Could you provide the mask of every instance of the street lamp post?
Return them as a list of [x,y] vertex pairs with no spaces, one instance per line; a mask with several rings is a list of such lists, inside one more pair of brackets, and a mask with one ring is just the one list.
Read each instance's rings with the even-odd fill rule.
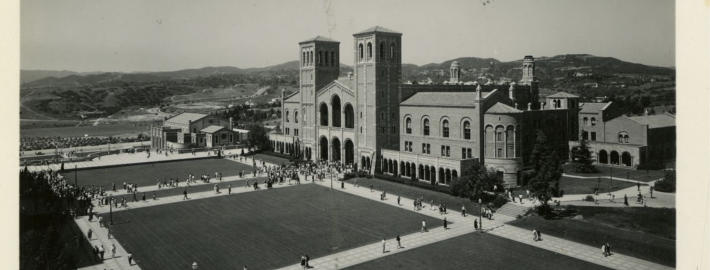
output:
[[482,226],[482,217],[483,213],[482,206],[482,200],[480,197],[478,201],[480,209],[479,210],[479,219],[480,231],[478,232],[482,232],[483,231]]
[[113,201],[112,194],[109,194],[109,198],[110,214],[110,221],[109,225],[111,226],[113,225],[112,216],[112,211]]

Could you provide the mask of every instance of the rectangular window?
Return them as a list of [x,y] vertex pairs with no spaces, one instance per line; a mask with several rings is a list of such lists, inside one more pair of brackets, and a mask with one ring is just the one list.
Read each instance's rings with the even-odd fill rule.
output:
[[446,157],[450,157],[450,147],[448,146],[446,146]]
[[596,132],[591,132],[591,141],[596,141]]
[[408,151],[408,142],[406,141],[404,141],[404,151]]
[[431,154],[430,145],[431,144],[427,144],[427,154]]
[[446,152],[446,146],[443,146],[442,144],[441,149],[441,156],[445,156]]
[[422,143],[422,153],[425,154],[426,154],[426,144],[424,143]]
[[503,155],[502,148],[498,148],[497,151],[497,157],[503,157]]
[[294,134],[295,136],[299,136],[299,130],[298,129],[294,129]]
[[467,151],[466,148],[462,148],[462,159],[466,159],[467,156],[466,155]]
[[498,141],[503,141],[503,133],[499,132],[497,134],[496,132],[497,140]]
[[587,131],[583,131],[582,134],[582,139],[584,140],[588,140],[588,133]]
[[467,150],[467,158],[472,158],[472,150],[473,149],[469,148]]

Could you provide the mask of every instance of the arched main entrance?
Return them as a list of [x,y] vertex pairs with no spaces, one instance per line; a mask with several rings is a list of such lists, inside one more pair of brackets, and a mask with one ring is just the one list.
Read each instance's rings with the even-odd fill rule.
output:
[[607,151],[603,150],[602,150],[599,152],[598,163],[607,164],[608,164],[608,155]]
[[351,140],[347,139],[346,138],[345,145],[345,164],[353,164],[354,162],[354,146]]
[[332,126],[335,127],[341,127],[341,103],[340,99],[338,95],[334,95],[332,101],[331,105],[332,111]]
[[628,152],[623,152],[622,154],[622,158],[621,158],[623,166],[632,166],[632,160],[631,156]]
[[336,137],[332,139],[332,156],[331,160],[334,161],[340,161],[341,159],[341,145],[340,140]]
[[328,140],[324,137],[323,136],[320,140],[320,160],[328,160]]
[[618,152],[614,151],[611,151],[611,164],[614,165],[618,165],[620,164],[619,160],[619,156]]

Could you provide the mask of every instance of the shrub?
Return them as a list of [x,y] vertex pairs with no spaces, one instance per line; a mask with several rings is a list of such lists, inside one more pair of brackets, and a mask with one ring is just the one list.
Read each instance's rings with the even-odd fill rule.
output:
[[654,190],[662,192],[673,192],[673,194],[676,190],[676,174],[674,170],[668,170],[665,175],[663,179],[656,182],[655,182],[654,186]]
[[637,166],[636,167],[637,170],[657,170],[664,169],[664,167],[663,163],[656,160],[651,160],[651,161],[641,164]]
[[[376,174],[375,178],[392,182],[399,183],[426,189],[444,193],[449,194],[449,187],[445,186],[431,185],[429,182],[413,181],[407,179],[391,176],[390,175]],[[372,178],[372,176],[369,177]]]
[[493,204],[496,208],[500,208],[501,207],[509,201],[504,197],[502,196],[496,196],[494,200],[493,199]]
[[585,201],[594,202],[595,200],[593,196],[591,195],[587,195],[584,200]]

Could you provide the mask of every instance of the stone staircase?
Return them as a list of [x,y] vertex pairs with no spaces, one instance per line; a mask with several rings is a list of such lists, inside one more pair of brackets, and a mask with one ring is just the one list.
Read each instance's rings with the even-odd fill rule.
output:
[[528,211],[530,210],[533,205],[532,203],[527,203],[529,204],[522,205],[518,203],[512,203],[508,202],[500,208],[496,210],[495,214],[499,214],[515,218],[519,215],[523,215]]

